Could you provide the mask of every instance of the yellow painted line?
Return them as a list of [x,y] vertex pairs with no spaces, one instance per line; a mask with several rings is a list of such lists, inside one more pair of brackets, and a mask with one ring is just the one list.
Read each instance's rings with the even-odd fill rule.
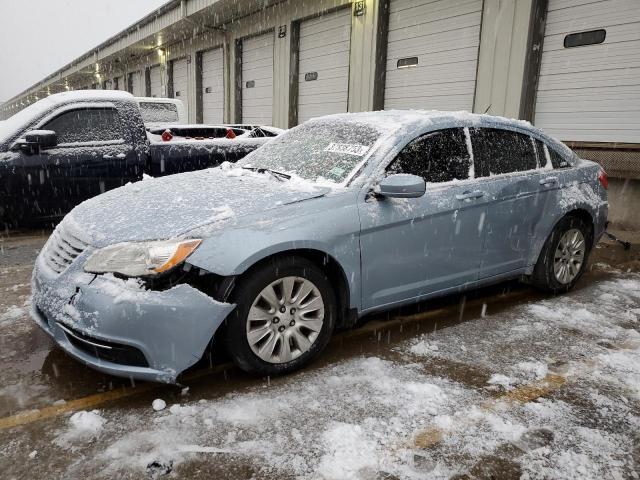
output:
[[[97,407],[108,402],[115,401],[132,396],[145,393],[168,386],[167,384],[146,383],[135,387],[124,387],[91,395],[77,399],[67,401],[59,405],[53,405],[37,409],[28,410],[6,417],[0,418],[0,430],[3,430],[32,423],[50,418],[74,411],[81,410],[85,410]],[[191,374],[186,376],[184,380],[191,380],[232,368],[232,363],[218,365],[212,369],[205,369],[200,371],[196,371]]]
[[[0,418],[0,430],[3,430],[25,425],[58,416],[69,412],[97,407],[105,403],[148,392],[166,386],[165,384],[146,383],[135,387],[124,387],[83,397],[78,399],[70,400],[60,405],[53,405],[37,409],[28,410],[6,417]],[[389,329],[398,325],[411,324],[457,312],[459,305],[452,305],[445,307],[405,316],[398,316],[390,320],[371,322],[359,328],[341,332],[334,336],[333,342],[343,339],[363,336],[372,332]],[[229,369],[234,368],[231,363],[218,365],[212,369],[206,369],[195,371],[184,377],[184,381],[190,381]],[[513,299],[526,295],[527,291],[519,291],[500,295],[502,299]],[[472,308],[486,303],[480,298],[467,303],[466,308]]]
[[0,430],[6,429],[28,424],[60,415],[71,411],[87,409],[93,408],[104,403],[137,394],[147,392],[159,387],[159,385],[153,384],[145,384],[135,388],[129,387],[113,390],[96,394],[73,400],[67,401],[63,404],[49,406],[39,409],[24,411],[8,417],[0,418]]
[[[498,396],[482,404],[481,409],[487,411],[493,410],[501,403],[505,402],[523,404],[533,401],[561,388],[566,383],[567,378],[561,375],[553,374],[548,374],[544,378],[516,388],[510,391],[505,392]],[[431,427],[417,433],[414,437],[413,442],[414,446],[421,449],[427,449],[436,445],[442,441],[447,432],[437,427]]]

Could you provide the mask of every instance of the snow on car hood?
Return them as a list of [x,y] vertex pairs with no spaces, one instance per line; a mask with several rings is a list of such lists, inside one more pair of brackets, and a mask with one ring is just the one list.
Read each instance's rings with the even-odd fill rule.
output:
[[268,174],[260,174],[239,168],[226,167],[198,171],[158,178],[150,178],[115,189],[86,201],[75,208],[63,221],[66,227],[72,228],[82,238],[94,247],[101,247],[119,242],[164,239],[179,237],[196,228],[245,216],[323,195],[331,189],[296,178],[280,181]]

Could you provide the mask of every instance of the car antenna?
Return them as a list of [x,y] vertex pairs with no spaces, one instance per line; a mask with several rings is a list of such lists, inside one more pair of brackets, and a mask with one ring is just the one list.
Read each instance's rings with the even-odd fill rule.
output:
[[484,112],[483,114],[487,114],[490,109],[492,105],[491,103]]

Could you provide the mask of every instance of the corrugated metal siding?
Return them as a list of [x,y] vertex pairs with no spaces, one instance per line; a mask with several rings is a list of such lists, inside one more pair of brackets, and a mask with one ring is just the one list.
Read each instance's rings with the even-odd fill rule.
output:
[[[390,9],[385,90],[385,108],[417,108],[451,110],[471,110],[473,106],[482,12],[482,0],[442,0],[436,1],[414,0],[391,0]],[[398,69],[398,60],[418,56],[418,66]]]
[[141,72],[133,72],[129,74],[129,77],[131,92],[134,96],[143,96],[143,85]]
[[162,84],[162,71],[161,66],[154,66],[150,68],[150,91],[149,93],[151,97],[163,97]]
[[189,66],[187,58],[173,61],[172,70],[172,75],[173,97],[182,101],[184,105],[187,118],[189,118],[188,114],[189,106],[189,87],[188,70]]
[[222,48],[217,48],[202,53],[202,81],[203,123],[222,123],[224,111],[224,61]]
[[[640,0],[605,0],[592,2],[573,0],[550,0],[545,35],[535,115],[535,124],[563,140],[570,141],[588,141],[640,143]],[[595,29],[606,29],[606,37],[604,43],[564,49],[564,39],[567,34]]]
[[[242,45],[242,123],[272,124],[273,98],[273,64],[274,32],[269,33],[250,38],[244,39]],[[250,88],[246,88],[249,81]]]
[[[347,111],[348,104],[350,48],[351,24],[351,9],[343,9],[336,12],[302,22],[300,26],[298,106],[298,124],[311,118],[334,113],[342,113]],[[308,74],[317,75],[317,79],[311,80],[305,77]]]

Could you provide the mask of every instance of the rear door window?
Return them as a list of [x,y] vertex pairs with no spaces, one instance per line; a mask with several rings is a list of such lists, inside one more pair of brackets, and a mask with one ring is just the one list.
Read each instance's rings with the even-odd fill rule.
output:
[[123,140],[121,120],[116,108],[83,108],[66,111],[57,116],[45,124],[42,129],[56,131],[58,144],[91,143],[98,142]]
[[533,170],[539,167],[532,138],[528,135],[501,129],[485,128],[471,128],[470,132],[472,141],[476,172],[476,176],[485,177],[523,171]]
[[427,183],[439,183],[451,181],[468,179],[471,165],[471,159],[467,148],[464,130],[460,128],[442,130],[430,133],[413,140],[404,148],[387,168],[387,174],[407,173],[421,176]]

